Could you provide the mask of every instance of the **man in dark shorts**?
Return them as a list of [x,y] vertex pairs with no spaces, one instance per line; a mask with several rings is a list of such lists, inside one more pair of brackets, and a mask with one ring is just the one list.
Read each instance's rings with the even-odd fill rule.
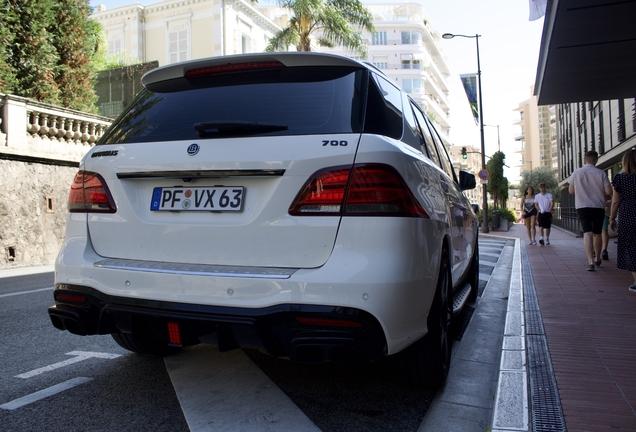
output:
[[569,193],[575,195],[575,204],[584,235],[584,243],[588,262],[587,271],[593,271],[601,265],[602,229],[605,213],[605,202],[612,192],[611,186],[605,172],[595,166],[598,160],[598,153],[594,151],[588,151],[585,155],[585,165],[575,170],[570,177]]
[[[535,206],[539,212],[537,218],[540,231],[540,236],[539,245],[550,245],[549,235],[550,236],[552,218],[553,198],[552,194],[546,191],[546,187],[545,183],[539,183],[540,194],[535,195]],[[546,237],[544,241],[544,229]]]

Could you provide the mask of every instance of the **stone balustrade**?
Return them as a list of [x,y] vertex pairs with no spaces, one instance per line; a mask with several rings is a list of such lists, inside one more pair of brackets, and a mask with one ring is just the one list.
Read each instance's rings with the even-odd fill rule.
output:
[[52,105],[17,96],[0,94],[0,153],[11,155],[72,162],[78,162],[103,134],[113,121],[108,118],[81,112]]

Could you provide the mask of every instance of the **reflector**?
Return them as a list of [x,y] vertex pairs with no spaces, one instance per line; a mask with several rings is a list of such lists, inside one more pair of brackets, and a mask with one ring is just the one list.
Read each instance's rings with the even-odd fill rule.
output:
[[169,340],[170,345],[179,346],[183,345],[181,340],[179,324],[174,322],[168,322],[167,325]]
[[361,323],[353,321],[339,319],[335,319],[306,317],[296,317],[297,321],[301,323],[301,324],[323,326],[346,327],[362,327]]
[[83,304],[86,300],[86,296],[81,295],[77,294],[66,293],[60,292],[56,292],[55,295],[55,301],[66,302],[78,303]]

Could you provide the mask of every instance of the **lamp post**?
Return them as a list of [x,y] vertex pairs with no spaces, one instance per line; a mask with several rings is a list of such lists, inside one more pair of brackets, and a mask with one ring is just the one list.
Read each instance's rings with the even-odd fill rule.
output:
[[[480,128],[481,147],[482,159],[482,169],[486,170],[485,145],[484,134],[483,111],[482,100],[481,75],[479,49],[479,38],[481,35],[477,34],[473,36],[446,33],[442,35],[442,39],[451,39],[455,37],[473,38],[476,40],[477,60],[478,105]],[[487,184],[483,183],[483,200],[482,204],[483,208],[483,212],[482,233],[489,233],[488,220],[487,191]]]

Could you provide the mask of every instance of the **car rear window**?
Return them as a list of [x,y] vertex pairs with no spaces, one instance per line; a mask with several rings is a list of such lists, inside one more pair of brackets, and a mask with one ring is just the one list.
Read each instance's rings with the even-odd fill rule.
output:
[[[231,136],[269,136],[342,133],[361,132],[361,117],[363,100],[361,86],[364,70],[348,67],[292,67],[272,70],[236,73],[189,79],[184,78],[156,84],[142,90],[125,112],[117,119],[98,144],[131,143],[223,138],[228,136],[227,131],[201,132],[201,124],[239,124],[231,131]],[[242,132],[240,125],[253,125],[282,126],[269,129],[245,127]],[[194,127],[198,124],[199,133]]]

